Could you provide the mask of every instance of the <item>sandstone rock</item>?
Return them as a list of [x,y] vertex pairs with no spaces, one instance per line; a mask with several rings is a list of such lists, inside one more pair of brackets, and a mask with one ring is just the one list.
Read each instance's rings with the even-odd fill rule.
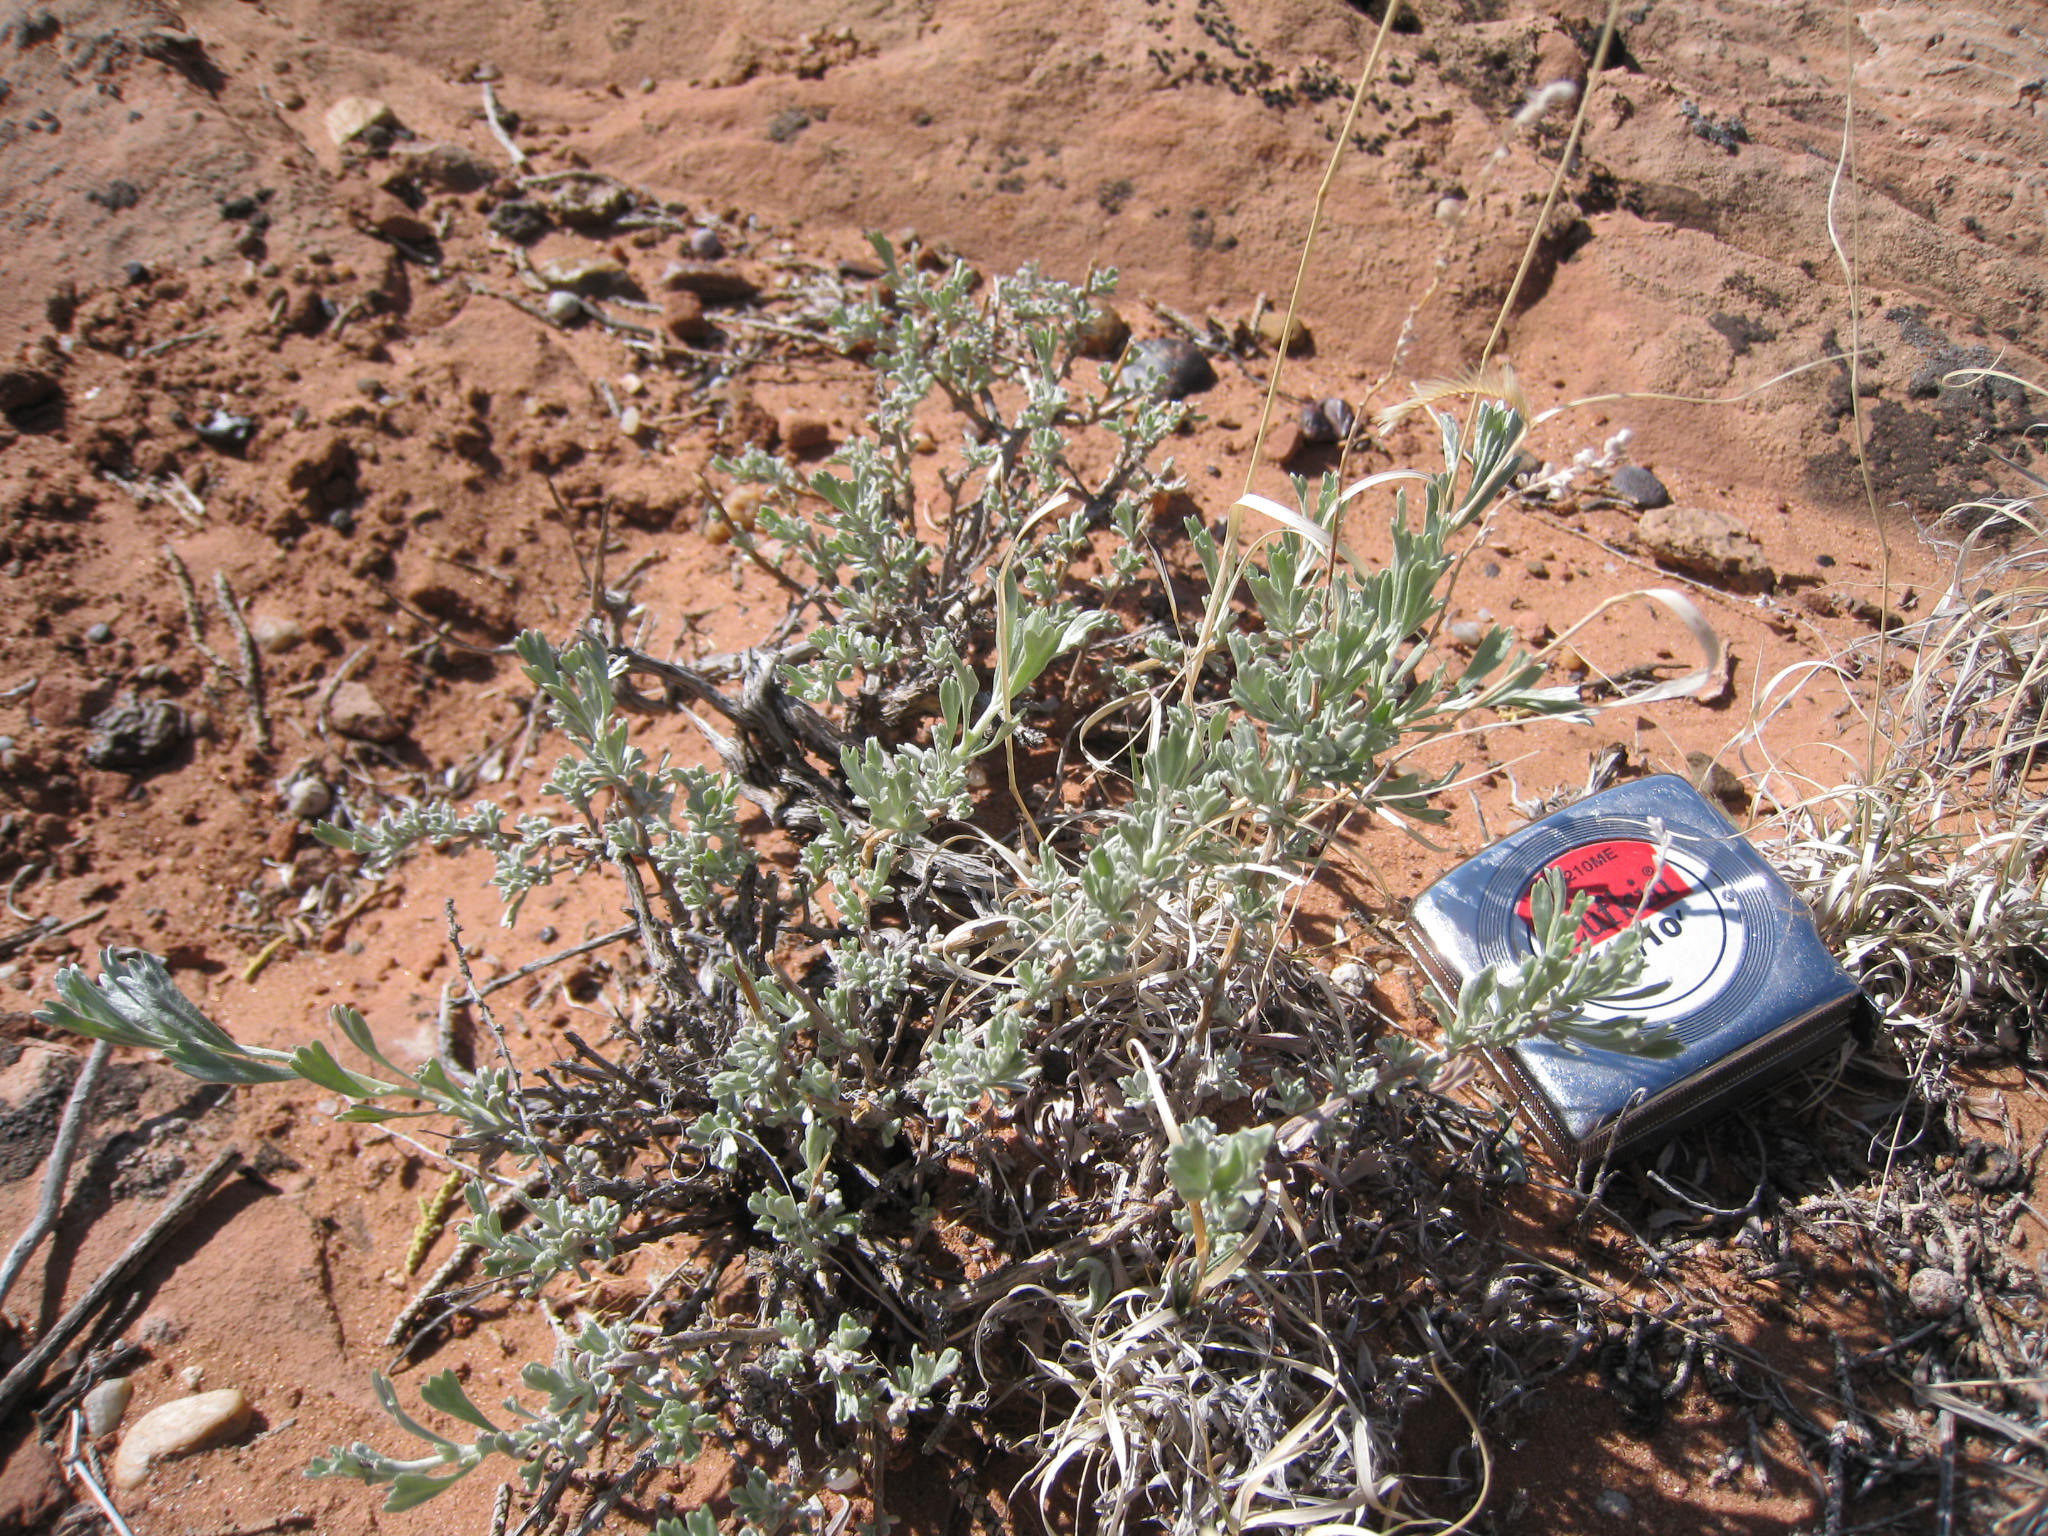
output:
[[703,300],[694,292],[682,290],[667,295],[664,307],[664,327],[673,338],[686,344],[703,344],[715,339],[718,332],[706,316]]
[[0,1466],[0,1536],[36,1536],[51,1529],[54,1519],[72,1500],[57,1457],[27,1432]]
[[348,439],[338,431],[316,436],[306,447],[296,453],[285,473],[285,485],[291,499],[301,503],[309,513],[323,515],[354,500],[358,494],[356,453]]
[[1670,506],[1647,511],[1636,526],[1635,543],[1660,562],[1684,572],[1745,587],[1767,587],[1775,583],[1775,575],[1765,560],[1763,550],[1738,520],[1712,509]]
[[1261,314],[1257,328],[1257,333],[1261,341],[1271,348],[1284,351],[1287,356],[1296,357],[1312,355],[1314,351],[1313,337],[1307,325],[1297,315],[1290,326],[1283,311],[1270,309]]
[[415,149],[404,158],[406,172],[422,184],[458,194],[471,194],[489,187],[497,178],[496,168],[487,160],[462,146],[450,143],[437,143]]
[[404,736],[405,726],[386,709],[366,685],[350,680],[336,689],[329,707],[329,720],[338,732],[351,738],[377,743],[390,743]]
[[389,129],[398,126],[398,119],[389,105],[378,99],[352,96],[342,98],[331,105],[325,116],[325,126],[333,142],[338,146],[351,143],[373,128]]
[[236,1433],[247,1424],[253,1409],[242,1390],[229,1388],[172,1400],[148,1412],[124,1434],[110,1469],[115,1486],[132,1490],[145,1482],[156,1459],[193,1452]]
[[413,245],[428,244],[436,237],[433,227],[395,193],[381,188],[362,188],[346,200],[345,207],[352,222],[367,232]]
[[605,256],[554,260],[538,265],[536,273],[551,290],[567,291],[588,297],[641,297],[641,291],[625,267],[617,260]]
[[1689,779],[1702,794],[1721,803],[1729,811],[1739,814],[1748,810],[1751,800],[1750,790],[1737,775],[1707,753],[1693,750],[1686,755]]
[[735,267],[703,261],[672,262],[663,272],[662,287],[671,292],[691,292],[708,305],[732,305],[750,303],[760,294],[759,284]]
[[830,424],[822,418],[800,411],[784,413],[780,422],[780,433],[785,446],[792,452],[800,454],[829,447],[832,441],[832,430]]
[[22,365],[0,367],[0,413],[8,414],[32,409],[60,396],[62,392],[60,381],[55,375],[43,369]]
[[1312,436],[1300,419],[1285,419],[1274,427],[1267,439],[1265,455],[1270,462],[1283,466],[1293,463],[1311,444],[1323,440]]

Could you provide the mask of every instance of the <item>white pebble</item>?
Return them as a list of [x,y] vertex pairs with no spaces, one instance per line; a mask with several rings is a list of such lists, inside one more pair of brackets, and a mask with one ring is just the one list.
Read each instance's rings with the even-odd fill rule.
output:
[[1345,961],[1334,967],[1331,973],[1331,980],[1340,990],[1358,996],[1364,992],[1368,979],[1366,969],[1356,961]]
[[637,396],[643,392],[645,384],[641,376],[636,373],[628,372],[620,377],[619,386],[621,392],[629,396]]
[[629,438],[637,437],[643,428],[641,414],[637,407],[627,407],[619,416],[619,427],[622,434]]
[[558,290],[549,294],[545,302],[545,311],[549,319],[559,325],[568,325],[585,316],[585,307],[580,299],[572,293]]
[[286,808],[293,817],[300,820],[313,820],[325,814],[332,805],[332,793],[321,779],[308,777],[294,781],[287,790],[285,796]]

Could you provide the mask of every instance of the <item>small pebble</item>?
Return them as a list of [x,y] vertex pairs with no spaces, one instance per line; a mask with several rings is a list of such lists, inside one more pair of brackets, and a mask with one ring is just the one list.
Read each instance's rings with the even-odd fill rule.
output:
[[1657,476],[1647,469],[1633,465],[1626,465],[1615,471],[1612,484],[1615,492],[1638,509],[1645,510],[1666,506],[1671,500],[1668,490]]
[[190,1452],[241,1430],[253,1412],[244,1392],[231,1388],[174,1399],[148,1412],[125,1433],[113,1460],[112,1473],[115,1486],[132,1490],[145,1482],[156,1459]]
[[290,618],[262,617],[251,624],[252,637],[262,651],[274,654],[289,651],[304,640],[305,632],[302,625]]
[[1926,1266],[1915,1272],[1908,1282],[1908,1299],[1921,1317],[1941,1318],[1953,1315],[1963,1304],[1963,1288],[1950,1271]]
[[1468,649],[1477,647],[1484,639],[1485,629],[1480,623],[1470,620],[1454,621],[1446,627],[1451,640],[1454,644]]
[[636,438],[640,434],[643,424],[640,410],[636,407],[628,407],[621,412],[618,421],[621,434],[629,438]]
[[87,642],[93,644],[106,644],[114,638],[114,633],[110,625],[104,622],[96,622],[87,629],[84,637]]
[[131,1378],[116,1375],[97,1383],[84,1397],[82,1405],[89,1434],[97,1438],[112,1432],[119,1424],[132,1398],[133,1386]]
[[1351,438],[1356,422],[1355,414],[1347,402],[1337,397],[1329,397],[1319,402],[1319,410],[1332,432],[1334,441],[1342,442]]
[[690,255],[698,260],[717,260],[725,254],[726,248],[717,230],[708,228],[699,228],[691,231],[687,239],[686,245]]
[[1537,579],[1548,579],[1550,572],[1546,562],[1540,559],[1533,559],[1525,563],[1525,570],[1530,577]]
[[566,326],[576,323],[586,316],[586,307],[576,295],[565,291],[557,290],[549,294],[545,302],[545,312],[550,320],[559,325]]
[[130,261],[124,264],[124,277],[129,286],[141,286],[152,280],[152,271],[143,263],[138,261]]
[[538,941],[543,944],[552,944],[559,938],[559,932],[553,925],[544,925],[538,932],[536,936]]
[[1822,568],[1832,568],[1836,566],[1837,562],[1833,556],[1824,553],[1815,556],[1815,563]]
[[622,375],[619,381],[619,388],[621,393],[631,396],[638,396],[644,392],[645,384],[641,376],[636,373],[629,372]]
[[301,820],[313,820],[325,814],[332,805],[332,792],[321,779],[308,777],[295,780],[285,792],[285,807],[294,818]]
[[1331,980],[1339,990],[1354,995],[1361,995],[1365,991],[1368,980],[1368,973],[1362,965],[1355,961],[1346,961],[1334,967],[1331,973]]

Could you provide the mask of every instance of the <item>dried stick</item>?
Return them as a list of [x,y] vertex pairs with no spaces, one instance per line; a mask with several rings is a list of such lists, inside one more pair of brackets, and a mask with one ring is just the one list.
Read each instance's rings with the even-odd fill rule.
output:
[[217,600],[237,638],[242,660],[241,685],[247,697],[251,728],[259,750],[268,753],[272,748],[272,734],[265,707],[264,687],[259,650],[224,573],[216,571],[214,581]]
[[93,1046],[75,1080],[49,1157],[37,1212],[0,1264],[0,1304],[4,1300],[33,1252],[54,1225],[61,1208],[68,1175],[87,1116],[88,1105],[112,1048],[104,1039]]
[[[166,543],[161,553],[179,591],[188,623],[188,627],[193,643],[215,674],[232,677],[233,672],[226,660],[209,646],[205,638],[205,618],[189,570],[175,550]],[[209,677],[208,692],[213,692],[212,681]]]
[[476,996],[481,999],[506,986],[557,963],[598,949],[632,936],[639,926],[636,922],[627,924],[584,942],[531,962],[503,976],[492,979],[475,989]]
[[515,173],[522,171],[528,158],[525,152],[513,141],[501,115],[501,109],[491,84],[485,81],[482,86],[482,101],[489,127],[493,135],[510,158]]
[[130,1285],[136,1275],[168,1237],[185,1223],[240,1163],[240,1152],[230,1147],[185,1185],[149,1227],[96,1279],[79,1302],[60,1318],[0,1382],[0,1423],[4,1423],[22,1399],[36,1385],[47,1368],[103,1305]]

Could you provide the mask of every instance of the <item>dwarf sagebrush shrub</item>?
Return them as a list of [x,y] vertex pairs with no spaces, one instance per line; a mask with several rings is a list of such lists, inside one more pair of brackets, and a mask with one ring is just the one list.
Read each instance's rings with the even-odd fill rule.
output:
[[[748,1283],[721,1311],[657,1293],[634,1314],[563,1325],[555,1360],[525,1368],[530,1398],[487,1413],[445,1372],[420,1389],[447,1431],[414,1419],[381,1377],[380,1399],[418,1453],[339,1448],[312,1469],[388,1486],[387,1508],[417,1504],[497,1454],[539,1480],[622,1451],[628,1476],[692,1457],[708,1439],[753,1447],[730,1507],[742,1530],[773,1533],[815,1520],[822,1489],[857,1484],[884,1510],[889,1445],[967,1432],[1038,1454],[1040,1496],[1090,1500],[1109,1529],[1141,1514],[1180,1531],[1263,1511],[1284,1523],[1380,1496],[1374,1457],[1426,1364],[1397,1354],[1379,1378],[1275,1362],[1316,1359],[1329,1337],[1281,1338],[1313,1316],[1358,1319],[1371,1297],[1322,1277],[1316,1253],[1372,1213],[1369,1184],[1310,1200],[1318,1170],[1408,1134],[1449,1057],[1539,1030],[1591,1045],[1643,1043],[1630,1021],[1594,1023],[1582,1009],[1640,974],[1624,944],[1591,965],[1571,949],[1579,910],[1548,892],[1545,953],[1524,973],[1492,972],[1447,1011],[1447,1052],[1410,1042],[1292,953],[1288,906],[1347,809],[1432,819],[1439,781],[1402,766],[1408,749],[1474,715],[1564,715],[1577,707],[1495,628],[1464,658],[1436,645],[1458,549],[1513,473],[1523,422],[1501,402],[1441,420],[1442,469],[1395,477],[1389,557],[1369,566],[1344,535],[1383,482],[1299,484],[1302,505],[1254,537],[1243,507],[1218,528],[1157,524],[1176,482],[1160,451],[1182,416],[1112,365],[1084,365],[1080,340],[1110,275],[1074,287],[1027,272],[978,289],[964,265],[931,275],[884,247],[883,289],[836,315],[838,342],[876,370],[871,430],[811,476],[758,451],[719,466],[766,497],[744,544],[799,591],[776,633],[720,675],[634,650],[604,616],[563,641],[525,632],[515,650],[565,746],[533,812],[425,804],[319,834],[381,872],[428,846],[487,849],[509,925],[532,892],[568,880],[613,880],[637,917],[645,974],[597,1069],[394,1068],[355,1012],[336,1009],[335,1027],[382,1075],[355,1073],[317,1042],[290,1053],[244,1049],[191,1008],[152,957],[110,954],[99,982],[68,970],[46,1020],[166,1054],[195,1075],[249,1084],[301,1077],[350,1100],[344,1119],[435,1116],[473,1178],[466,1227],[492,1284],[523,1293],[658,1243],[711,1275],[738,1264]],[[628,713],[692,708],[724,769],[684,767],[633,744]],[[797,867],[782,873],[745,836],[748,802],[797,840]],[[936,469],[920,464],[922,424],[942,417],[955,435]]]

